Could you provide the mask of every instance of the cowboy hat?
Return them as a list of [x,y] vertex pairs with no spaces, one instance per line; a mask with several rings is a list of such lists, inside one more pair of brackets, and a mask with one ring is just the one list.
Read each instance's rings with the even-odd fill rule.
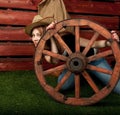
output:
[[53,17],[49,17],[43,18],[39,15],[36,15],[33,19],[32,23],[29,25],[25,27],[25,33],[31,36],[31,34],[32,30],[36,27],[42,26],[46,26],[50,24],[50,23],[54,21],[54,18]]

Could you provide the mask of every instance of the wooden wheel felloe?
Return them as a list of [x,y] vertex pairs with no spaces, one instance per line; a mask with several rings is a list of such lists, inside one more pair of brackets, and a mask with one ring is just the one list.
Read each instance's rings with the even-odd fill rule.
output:
[[[102,99],[104,98],[112,91],[116,84],[119,79],[120,58],[120,53],[118,45],[115,41],[112,41],[111,44],[110,49],[91,56],[87,56],[88,51],[92,48],[93,43],[100,37],[98,36],[102,36],[106,39],[111,40],[111,35],[108,30],[107,30],[103,27],[89,20],[83,19],[72,19],[68,20],[65,20],[58,23],[56,25],[55,29],[49,30],[46,32],[40,41],[36,49],[35,56],[34,65],[35,63],[35,71],[38,79],[41,85],[46,92],[56,100],[62,103],[72,105],[89,105],[94,104],[98,102]],[[67,27],[72,25],[75,29],[75,51],[73,52],[69,46],[64,42],[62,38],[59,34],[59,31],[63,28]],[[89,63],[102,57],[106,57],[110,55],[113,55],[115,59],[116,62],[114,67],[111,71],[106,69],[94,66]],[[94,33],[88,44],[82,52],[81,53],[80,46],[81,37],[80,35],[81,29],[79,29],[83,26],[88,26],[93,32]],[[45,48],[46,43],[53,35],[55,39],[56,39],[62,48],[66,51],[68,55],[57,54],[47,50]],[[94,77],[88,72],[89,70],[94,71],[92,70],[97,71],[102,73],[109,74],[111,77],[107,84],[105,85],[99,85],[97,80],[94,80],[95,77]],[[63,63],[59,65],[59,64],[53,67],[46,70],[44,70],[43,66],[42,59],[44,55],[48,55],[52,57],[62,61]],[[49,82],[47,82],[47,78],[51,76],[48,74],[50,74],[56,71],[63,71],[64,69],[68,70],[60,82],[53,85]],[[70,90],[71,91],[61,91],[61,88],[65,82],[69,77],[72,74],[74,74],[74,78],[75,88]],[[51,79],[56,79],[56,77],[51,77]],[[83,88],[86,88],[87,85],[87,90]],[[89,92],[91,94],[86,94]],[[86,91],[90,89],[90,91]]]

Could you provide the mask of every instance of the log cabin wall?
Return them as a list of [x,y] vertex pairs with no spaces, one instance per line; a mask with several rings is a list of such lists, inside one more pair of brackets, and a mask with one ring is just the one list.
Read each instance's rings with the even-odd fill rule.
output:
[[[34,46],[30,38],[24,32],[24,27],[29,24],[30,24],[33,18],[37,13],[37,4],[42,0],[0,0],[0,71],[4,71],[23,70],[33,70],[34,68],[33,64],[34,56],[34,50],[35,52]],[[65,5],[68,11],[72,18],[83,18],[92,20],[95,22],[99,23],[104,26],[109,30],[117,30],[119,34],[120,28],[120,4],[119,0],[107,0],[107,2],[98,0],[64,0]],[[83,32],[82,30],[82,35],[87,38],[90,36],[90,32],[88,30],[84,30]]]

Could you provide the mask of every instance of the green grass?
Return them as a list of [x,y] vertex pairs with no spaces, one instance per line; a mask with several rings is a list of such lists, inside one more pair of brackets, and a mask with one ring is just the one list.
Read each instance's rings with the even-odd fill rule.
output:
[[100,114],[98,115],[105,114],[110,114],[114,113],[116,115],[119,113],[120,105],[120,95],[113,93],[113,92],[108,96],[104,99],[97,103],[97,104],[89,106],[73,106],[62,104],[58,102],[57,102],[52,98],[43,90],[39,84],[35,74],[34,71],[16,71],[12,72],[0,72],[0,115],[8,115],[6,114],[12,115],[16,114],[17,115],[37,115],[41,114],[54,115],[66,115],[77,115],[77,114],[81,115],[85,115],[90,114],[88,115],[93,115]]

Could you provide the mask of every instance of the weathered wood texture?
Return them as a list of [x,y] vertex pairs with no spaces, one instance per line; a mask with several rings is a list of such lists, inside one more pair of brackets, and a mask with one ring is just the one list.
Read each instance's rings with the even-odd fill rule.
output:
[[[37,7],[38,3],[42,0],[0,0],[0,71],[21,70],[30,70],[34,69],[33,64],[34,51],[35,51],[33,44],[29,36],[26,35],[24,31],[24,27],[29,24],[30,24],[33,18],[37,13]],[[67,10],[73,19],[74,18],[83,18],[87,19],[92,20],[95,22],[99,23],[104,26],[108,29],[110,30],[114,29],[118,31],[119,34],[120,26],[120,2],[116,0],[113,2],[100,2],[89,0],[64,0]],[[85,37],[88,38],[91,34],[91,32],[87,30],[83,30],[81,34]]]

